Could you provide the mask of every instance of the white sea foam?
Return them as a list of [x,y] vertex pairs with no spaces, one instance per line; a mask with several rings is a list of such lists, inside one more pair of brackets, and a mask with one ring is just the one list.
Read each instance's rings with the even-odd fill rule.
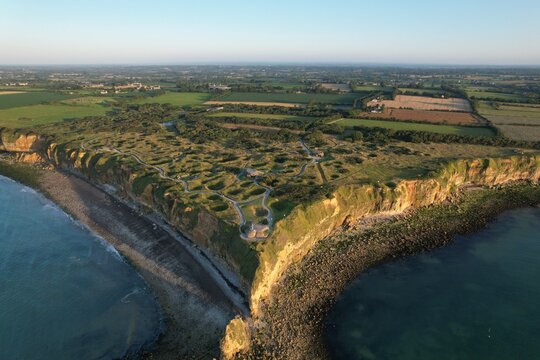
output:
[[38,192],[33,189],[29,187],[25,186],[23,186],[20,191],[23,193],[25,193],[38,194],[36,193]]
[[128,300],[129,297],[133,295],[141,293],[143,289],[139,288],[135,288],[135,289],[126,295],[121,299],[121,302],[127,304],[131,302],[131,301]]

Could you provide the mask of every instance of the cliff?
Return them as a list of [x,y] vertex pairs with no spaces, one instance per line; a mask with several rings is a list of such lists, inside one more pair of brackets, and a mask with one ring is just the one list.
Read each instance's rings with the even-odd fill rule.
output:
[[260,256],[260,263],[252,288],[251,301],[252,311],[255,316],[259,313],[260,302],[267,298],[272,286],[292,263],[299,262],[309,251],[317,241],[327,236],[346,223],[353,223],[364,217],[375,215],[392,215],[401,213],[408,209],[436,204],[457,195],[460,187],[464,185],[473,185],[492,186],[520,180],[538,181],[540,177],[540,156],[515,156],[510,158],[467,160],[457,160],[446,165],[437,173],[426,179],[401,181],[394,189],[383,185],[379,186],[367,185],[360,186],[348,185],[337,188],[332,197],[307,206],[299,206],[285,219],[277,224],[271,239],[265,244]]
[[226,263],[240,275],[245,287],[249,287],[258,263],[257,256],[254,250],[238,236],[237,225],[222,220],[194,201],[176,183],[160,177],[155,173],[150,172],[131,158],[122,158],[113,154],[89,151],[67,144],[49,143],[43,155],[47,160],[55,166],[69,170],[89,179],[94,183],[112,185],[119,196],[141,205],[149,210],[159,213],[172,226],[180,231],[198,245],[211,252]]
[[[395,187],[367,185],[360,186],[348,185],[337,188],[331,197],[307,206],[299,206],[285,219],[277,223],[271,238],[262,248],[260,254],[260,265],[256,273],[251,292],[251,307],[255,327],[264,326],[264,309],[273,302],[272,291],[282,278],[286,271],[303,259],[318,242],[346,224],[353,224],[363,218],[375,215],[393,215],[401,213],[409,209],[418,208],[441,203],[458,195],[461,187],[469,185],[492,186],[525,180],[537,183],[540,178],[540,156],[533,155],[494,159],[460,160],[454,161],[442,166],[441,170],[425,179],[400,181]],[[225,358],[231,358],[236,353],[247,349],[251,346],[247,341],[240,345],[238,339],[230,345],[226,342],[233,337],[227,332],[222,348]],[[234,328],[240,327],[237,319]]]
[[45,145],[45,139],[39,135],[32,133],[20,133],[16,131],[5,129],[0,129],[0,151],[3,151],[19,153],[35,153],[43,150]]

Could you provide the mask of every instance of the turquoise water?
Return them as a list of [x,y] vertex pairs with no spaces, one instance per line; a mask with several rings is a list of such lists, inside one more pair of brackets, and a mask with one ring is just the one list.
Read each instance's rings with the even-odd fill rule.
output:
[[455,243],[444,248],[379,266],[368,271],[355,280],[340,298],[327,319],[326,337],[334,359],[491,359],[540,359],[540,209],[522,209],[503,214],[497,221],[481,232],[465,237],[457,237]]
[[151,292],[140,276],[111,247],[74,221],[50,202],[34,191],[8,179],[0,176],[0,359],[79,359],[113,359],[134,351],[155,340],[161,325],[160,310]]

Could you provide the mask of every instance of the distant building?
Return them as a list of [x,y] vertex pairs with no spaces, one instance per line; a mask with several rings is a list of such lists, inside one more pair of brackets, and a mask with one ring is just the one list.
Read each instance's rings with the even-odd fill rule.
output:
[[323,89],[339,92],[350,92],[351,90],[351,88],[349,84],[333,83],[324,83],[320,85]]
[[249,239],[266,238],[268,237],[270,230],[269,226],[268,225],[258,224],[251,224],[251,226],[249,230],[246,234]]
[[105,85],[101,83],[97,83],[99,84],[88,84],[83,87],[87,88],[94,89],[104,88]]
[[206,110],[208,112],[215,112],[219,111],[224,110],[224,107],[222,106],[218,106],[216,107],[211,107]]
[[253,177],[251,178],[262,176],[263,174],[262,172],[252,168],[246,168],[246,173],[248,177]]
[[141,83],[137,82],[136,83],[132,83],[117,85],[112,86],[117,90],[132,90],[136,89],[137,90],[143,87],[143,86]]
[[208,86],[209,90],[214,91],[227,91],[231,89],[231,87],[221,84],[209,84]]

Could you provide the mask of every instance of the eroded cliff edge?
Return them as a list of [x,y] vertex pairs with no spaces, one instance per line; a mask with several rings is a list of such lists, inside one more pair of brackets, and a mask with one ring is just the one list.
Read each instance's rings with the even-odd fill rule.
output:
[[[225,358],[243,358],[243,354],[250,351],[252,346],[252,336],[254,332],[264,332],[270,318],[275,317],[268,312],[275,311],[274,303],[279,295],[272,293],[288,271],[301,262],[318,243],[345,225],[358,223],[362,219],[377,216],[385,216],[401,214],[408,210],[434,205],[459,197],[462,188],[468,186],[479,186],[490,187],[524,181],[538,183],[540,176],[540,157],[536,155],[523,155],[506,158],[463,160],[458,160],[442,165],[440,170],[425,179],[402,181],[392,188],[384,185],[343,186],[336,189],[331,197],[307,206],[298,207],[284,220],[278,223],[272,237],[262,248],[260,254],[260,263],[252,286],[251,297],[252,319],[236,319],[230,324],[222,346]],[[307,303],[305,313],[306,319],[310,317],[310,310]],[[300,333],[301,329],[290,329],[291,333]],[[287,314],[282,314],[284,323]]]

